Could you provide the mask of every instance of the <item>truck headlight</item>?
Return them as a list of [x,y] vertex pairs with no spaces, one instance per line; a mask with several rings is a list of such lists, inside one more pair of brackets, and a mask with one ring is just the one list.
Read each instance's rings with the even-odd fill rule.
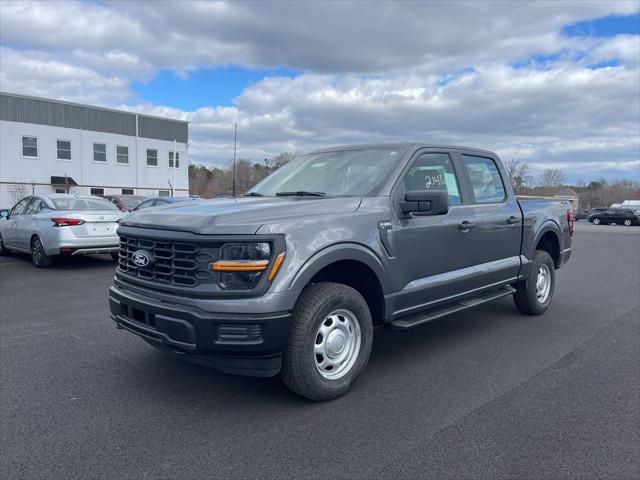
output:
[[223,245],[220,250],[219,260],[211,264],[211,268],[218,273],[218,283],[221,288],[227,290],[250,290],[255,288],[263,273],[267,268],[271,254],[271,249],[269,244],[265,242],[259,243],[228,243]]

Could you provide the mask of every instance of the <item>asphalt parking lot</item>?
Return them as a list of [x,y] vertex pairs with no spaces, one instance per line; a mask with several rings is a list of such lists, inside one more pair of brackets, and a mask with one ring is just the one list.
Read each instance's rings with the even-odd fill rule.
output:
[[115,266],[108,257],[69,259],[47,270],[35,270],[27,256],[0,257],[0,476],[5,479],[186,478],[604,478],[640,478],[640,227],[594,226],[577,224],[572,261],[558,272],[558,283],[552,306],[545,316],[532,318],[518,314],[510,299],[503,299],[408,332],[377,330],[369,369],[349,395],[330,403],[314,404],[292,394],[276,379],[237,378],[166,357],[129,333],[115,329],[108,315],[107,292]]

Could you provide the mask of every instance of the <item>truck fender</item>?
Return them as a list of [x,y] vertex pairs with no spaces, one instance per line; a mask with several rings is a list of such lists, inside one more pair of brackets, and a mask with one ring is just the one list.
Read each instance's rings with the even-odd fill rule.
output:
[[293,290],[302,290],[317,273],[325,267],[335,262],[347,260],[358,261],[369,267],[375,274],[385,294],[389,292],[389,288],[390,284],[387,273],[380,259],[373,251],[366,247],[356,243],[341,243],[331,245],[321,250],[308,259],[300,268],[291,281],[288,289]]
[[542,225],[536,234],[532,243],[529,253],[528,258],[532,259],[535,254],[536,246],[542,237],[544,235],[548,232],[552,232],[555,236],[558,241],[560,252],[562,252],[563,246],[563,239],[561,230],[559,225],[554,221],[548,218]]

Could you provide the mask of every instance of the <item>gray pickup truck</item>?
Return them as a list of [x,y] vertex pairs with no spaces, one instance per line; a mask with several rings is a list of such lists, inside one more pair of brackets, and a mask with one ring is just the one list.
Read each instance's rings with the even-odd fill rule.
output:
[[570,258],[573,218],[568,202],[545,199],[517,200],[499,158],[491,151],[420,143],[337,147],[304,155],[284,165],[241,197],[197,201],[144,210],[124,218],[118,230],[120,241],[119,262],[109,296],[111,316],[116,324],[171,355],[231,373],[259,376],[280,375],[289,389],[315,401],[327,400],[345,394],[366,368],[372,345],[374,327],[409,329],[481,303],[511,295],[519,311],[532,315],[544,313],[552,300],[556,270]]

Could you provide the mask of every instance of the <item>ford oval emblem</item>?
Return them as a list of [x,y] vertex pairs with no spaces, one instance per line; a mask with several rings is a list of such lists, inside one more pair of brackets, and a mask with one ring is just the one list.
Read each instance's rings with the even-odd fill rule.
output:
[[132,262],[137,266],[143,268],[149,266],[152,262],[152,258],[151,254],[144,250],[136,250],[132,255]]

